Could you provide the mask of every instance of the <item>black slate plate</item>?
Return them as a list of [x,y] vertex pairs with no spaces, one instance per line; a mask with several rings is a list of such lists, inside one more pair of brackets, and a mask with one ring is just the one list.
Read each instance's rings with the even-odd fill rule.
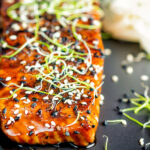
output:
[[[104,150],[104,144],[105,140],[102,135],[107,135],[109,138],[108,150],[142,150],[138,143],[138,141],[141,137],[145,137],[145,142],[150,142],[150,131],[143,129],[132,122],[128,120],[128,126],[124,128],[121,124],[108,126],[103,126],[102,123],[105,119],[113,119],[124,118],[118,115],[113,109],[117,106],[126,107],[126,105],[119,104],[118,99],[125,93],[130,93],[130,89],[134,89],[139,92],[143,93],[143,89],[140,85],[140,75],[145,74],[150,75],[150,61],[144,59],[142,62],[134,64],[134,73],[131,75],[127,75],[121,67],[121,61],[125,58],[128,53],[131,53],[135,55],[140,51],[139,45],[131,43],[123,42],[112,40],[103,41],[106,48],[111,48],[113,52],[111,56],[106,57],[105,62],[105,71],[106,76],[105,81],[102,92],[105,96],[105,100],[104,104],[101,109],[100,120],[99,127],[97,131],[96,141],[96,145],[88,150]],[[70,150],[76,148],[71,148],[67,145],[65,145],[61,148],[48,146],[44,147],[21,147],[7,139],[1,132],[0,134],[0,149],[5,150],[31,149],[42,150]],[[114,84],[111,80],[111,76],[115,74],[119,76],[119,82]],[[144,116],[143,122],[150,118],[150,114]],[[141,114],[137,118],[142,119]],[[147,82],[148,86],[150,86],[150,82]],[[77,148],[81,150],[84,150],[84,148]]]

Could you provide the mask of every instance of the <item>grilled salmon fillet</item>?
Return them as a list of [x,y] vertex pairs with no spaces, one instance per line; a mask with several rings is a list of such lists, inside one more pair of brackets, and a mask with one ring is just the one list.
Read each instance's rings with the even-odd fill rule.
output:
[[100,31],[100,11],[98,2],[95,0],[42,0],[32,0],[28,2],[28,0],[3,0],[2,5],[3,33],[1,42],[2,50],[0,53],[0,127],[7,137],[16,142],[23,144],[54,144],[66,142],[70,142],[76,145],[85,146],[94,142],[99,119],[99,113],[100,109],[99,105],[102,82],[103,66],[104,61],[103,46]]

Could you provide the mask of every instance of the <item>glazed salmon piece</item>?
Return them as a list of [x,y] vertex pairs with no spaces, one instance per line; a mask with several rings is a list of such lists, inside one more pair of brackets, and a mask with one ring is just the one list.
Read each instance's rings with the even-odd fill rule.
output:
[[99,119],[99,113],[100,109],[99,105],[102,82],[103,66],[104,61],[103,46],[100,31],[100,21],[99,4],[94,0],[83,0],[76,2],[74,0],[68,1],[47,1],[49,0],[29,2],[21,0],[17,1],[3,0],[2,5],[3,33],[3,38],[1,42],[2,48],[0,55],[0,125],[2,130],[9,139],[22,144],[54,144],[66,142],[70,142],[76,145],[85,146],[94,142]]

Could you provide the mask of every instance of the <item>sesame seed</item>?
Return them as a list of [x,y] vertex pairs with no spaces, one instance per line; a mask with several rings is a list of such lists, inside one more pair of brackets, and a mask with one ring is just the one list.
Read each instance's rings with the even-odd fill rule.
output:
[[50,128],[50,126],[47,122],[45,125],[46,128]]
[[55,30],[58,30],[56,31],[60,30],[60,26],[55,26]]
[[32,130],[32,129],[36,128],[33,126],[29,126],[28,128]]
[[130,63],[132,63],[134,60],[134,56],[132,54],[128,54],[126,58],[126,60]]
[[21,65],[26,64],[26,61],[25,60],[23,61],[21,61],[20,64],[23,64]]
[[65,133],[66,136],[70,136],[70,134],[67,130]]
[[129,66],[126,68],[126,71],[128,74],[132,74],[133,72],[133,67]]
[[31,94],[33,92],[31,91],[26,91],[25,94]]
[[6,81],[10,81],[11,79],[11,77],[7,77],[6,80]]
[[144,138],[140,138],[139,142],[140,146],[142,146],[143,148],[144,144]]
[[16,115],[20,112],[19,111],[18,109],[14,111],[15,116]]
[[27,23],[23,22],[22,25],[22,26],[24,29],[27,28]]
[[15,104],[14,107],[18,108],[21,107],[17,104]]
[[113,75],[112,78],[113,83],[114,82],[118,82],[119,81],[119,77],[117,75]]
[[121,123],[125,126],[127,126],[127,121],[126,120],[122,120],[122,122]]
[[18,95],[15,93],[13,96],[13,98],[16,98]]
[[13,122],[11,120],[8,120],[7,125],[9,125]]
[[104,50],[104,54],[107,56],[110,56],[112,52],[111,49],[108,48]]
[[19,25],[15,23],[15,25],[14,23],[11,27],[16,31],[19,31],[20,30],[20,26]]
[[84,22],[87,22],[88,21],[88,17],[83,17],[80,19]]
[[25,110],[25,115],[27,115],[29,113],[28,110]]
[[57,124],[53,121],[51,121],[51,125],[54,126]]
[[86,98],[89,96],[85,94],[84,95],[83,93],[83,97]]
[[52,95],[54,92],[54,90],[52,88],[49,93],[50,94]]
[[100,43],[98,42],[100,41],[97,40],[93,41],[93,43],[94,45],[98,45]]
[[147,75],[143,75],[139,78],[143,81],[148,81],[149,80],[149,76]]
[[16,35],[12,35],[8,38],[10,38],[10,40],[16,40],[17,38],[17,36]]
[[87,105],[87,103],[85,102],[81,102],[82,105]]
[[101,23],[97,20],[94,20],[93,23],[94,25],[99,26],[100,24]]
[[47,30],[47,28],[45,27],[43,27],[40,29],[42,32],[46,32]]
[[5,42],[2,44],[2,48],[6,48],[8,44]]
[[43,100],[48,100],[49,98],[50,97],[47,96],[43,97]]

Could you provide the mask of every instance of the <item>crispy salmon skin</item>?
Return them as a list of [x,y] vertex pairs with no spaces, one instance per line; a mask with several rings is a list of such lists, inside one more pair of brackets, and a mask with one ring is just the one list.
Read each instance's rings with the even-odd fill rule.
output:
[[86,146],[94,141],[99,118],[99,105],[102,82],[103,66],[104,59],[103,48],[100,31],[101,25],[100,21],[101,11],[96,0],[41,0],[2,0],[3,35],[3,39],[1,40],[2,50],[0,54],[0,125],[2,130],[9,139],[22,144],[54,144],[66,142],[70,142],[80,146]]

